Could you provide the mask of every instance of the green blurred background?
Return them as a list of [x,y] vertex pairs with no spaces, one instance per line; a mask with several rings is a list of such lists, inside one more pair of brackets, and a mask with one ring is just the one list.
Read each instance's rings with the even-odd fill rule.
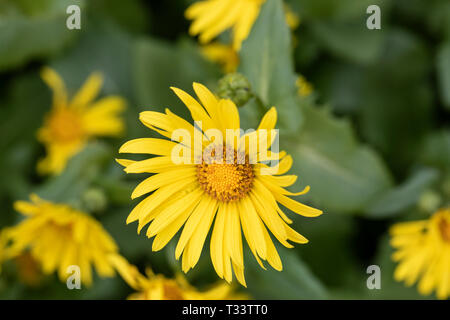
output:
[[[326,298],[385,299],[421,298],[415,290],[394,281],[387,232],[389,226],[396,221],[426,218],[440,206],[448,204],[450,196],[450,2],[445,0],[285,0],[301,20],[300,26],[289,37],[281,0],[267,0],[240,53],[240,71],[249,80],[265,109],[275,104],[279,112],[280,145],[294,157],[293,173],[299,176],[298,188],[310,184],[311,192],[299,199],[324,210],[325,214],[315,220],[295,217],[294,227],[311,241],[290,250],[279,247],[285,271],[263,271],[249,254],[245,257],[248,292],[255,299],[322,299]],[[165,107],[186,118],[186,109],[170,91],[170,85],[192,92],[192,81],[202,82],[214,91],[222,75],[220,67],[202,57],[196,40],[187,35],[189,24],[183,12],[193,1],[185,0],[88,0],[0,0],[0,227],[14,225],[22,217],[12,209],[13,200],[26,199],[32,191],[49,200],[91,207],[91,214],[103,224],[117,242],[123,255],[139,267],[150,266],[157,272],[170,276],[180,268],[175,259],[173,241],[161,252],[151,252],[151,240],[137,235],[135,225],[125,225],[125,219],[137,200],[130,201],[131,190],[143,176],[127,176],[114,161],[119,146],[128,139],[152,135],[138,120],[138,112],[145,110],[163,111]],[[126,135],[119,139],[103,139],[93,142],[71,161],[62,175],[53,178],[41,177],[36,172],[36,161],[44,155],[44,148],[36,141],[36,133],[51,105],[51,93],[38,75],[42,66],[50,66],[60,74],[73,94],[92,71],[100,71],[106,76],[101,95],[118,94],[127,100],[128,107],[125,113]],[[93,287],[70,291],[53,276],[48,276],[35,288],[21,282],[14,261],[7,261],[0,276],[0,299],[123,299],[132,291],[120,277],[105,279],[95,278]],[[200,262],[187,276],[190,282],[200,287],[217,280],[205,246]],[[253,99],[240,109],[244,128],[255,127],[262,114],[261,106]],[[368,290],[366,268],[372,264],[380,265],[382,274],[382,290]],[[373,3],[381,7],[382,30],[368,30],[366,8]],[[81,6],[81,30],[68,30],[66,9],[71,3]],[[306,97],[296,96],[295,74],[302,74],[314,87],[313,95]],[[107,199],[106,204],[97,206],[89,201],[89,192],[100,193]]]

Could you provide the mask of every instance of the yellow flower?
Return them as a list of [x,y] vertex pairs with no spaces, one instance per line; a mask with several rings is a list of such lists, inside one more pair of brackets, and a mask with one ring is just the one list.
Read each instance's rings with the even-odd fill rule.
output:
[[201,43],[207,43],[226,30],[232,28],[232,43],[233,47],[236,51],[240,50],[241,44],[248,36],[253,25],[259,14],[261,6],[266,0],[204,0],[192,4],[185,12],[186,18],[193,21],[188,32],[194,36],[199,35],[199,39]]
[[239,57],[237,53],[232,46],[226,45],[217,42],[213,43],[202,46],[201,50],[205,57],[209,59],[210,61],[215,62],[222,66],[224,73],[231,73],[236,71],[239,64]]
[[207,291],[199,291],[188,283],[182,275],[178,274],[175,279],[169,279],[160,274],[156,275],[149,269],[146,270],[146,276],[140,273],[138,269],[134,266],[129,264],[123,257],[117,256],[113,256],[111,260],[116,269],[129,286],[138,292],[130,295],[127,299],[132,300],[219,300],[246,299],[246,295],[233,294],[231,286],[226,283],[217,284]]
[[118,115],[124,108],[125,104],[122,98],[115,96],[106,97],[95,102],[93,101],[99,93],[103,80],[102,76],[96,72],[92,74],[69,103],[67,96],[67,92],[63,81],[56,72],[49,68],[44,68],[41,74],[42,78],[53,91],[53,105],[51,110],[47,115],[42,126],[38,132],[38,140],[45,145],[47,156],[38,163],[38,171],[42,174],[57,174],[64,170],[68,160],[82,149],[89,140],[97,136],[117,136],[123,131],[123,122]]
[[298,76],[296,81],[296,85],[298,89],[298,93],[301,97],[305,97],[310,95],[311,94],[313,90],[312,86],[302,75]]
[[29,251],[33,259],[39,263],[44,274],[50,274],[57,271],[61,281],[65,281],[68,275],[67,268],[72,265],[80,266],[81,281],[86,285],[90,285],[92,281],[92,265],[96,268],[98,274],[103,277],[110,277],[114,275],[114,269],[109,261],[107,256],[117,254],[118,249],[114,241],[98,222],[86,214],[76,210],[64,204],[55,204],[41,199],[35,195],[31,195],[31,202],[19,201],[14,203],[15,209],[27,217],[18,224],[5,230],[6,237],[11,243],[6,247],[7,258],[14,258],[25,252]]
[[447,299],[450,295],[450,208],[438,210],[429,220],[398,223],[391,228],[391,244],[396,250],[392,258],[399,263],[394,274],[395,281],[404,281],[409,287],[418,281],[418,292],[423,295],[429,295],[435,289],[438,299]]
[[[232,276],[231,264],[239,282],[245,286],[241,228],[253,254],[261,266],[265,268],[261,260],[266,260],[277,270],[282,270],[281,260],[266,228],[286,247],[293,247],[287,240],[305,244],[308,240],[287,225],[292,222],[281,209],[277,202],[289,209],[304,216],[313,217],[320,215],[322,211],[302,204],[288,197],[308,193],[309,187],[298,193],[292,193],[284,189],[296,182],[296,175],[284,175],[292,166],[292,157],[283,152],[272,154],[269,150],[273,141],[265,134],[275,128],[277,113],[275,108],[271,108],[263,118],[257,130],[226,140],[213,136],[209,132],[222,133],[225,138],[227,129],[236,130],[240,129],[240,117],[236,106],[231,100],[219,99],[201,84],[194,83],[193,88],[200,102],[178,88],[171,88],[187,107],[197,125],[201,120],[202,130],[166,109],[165,113],[149,111],[140,113],[140,120],[151,129],[175,141],[155,138],[144,138],[127,141],[118,152],[152,154],[158,156],[141,161],[117,160],[124,166],[127,173],[155,173],[136,187],[132,195],[133,199],[152,192],[132,210],[127,219],[127,224],[139,220],[138,233],[148,222],[147,237],[155,237],[152,248],[156,251],[162,249],[184,224],[184,227],[175,250],[176,260],[182,255],[182,270],[186,272],[195,266],[199,259],[207,235],[215,218],[210,245],[211,258],[217,274],[230,283]],[[276,172],[262,161],[281,158]],[[183,153],[181,157],[188,164],[175,162],[172,154],[177,154],[181,145]],[[186,139],[173,137],[179,128],[190,134]],[[216,156],[221,158],[222,150],[227,163],[216,161]],[[254,148],[249,148],[253,142],[259,144]],[[212,157],[202,156],[209,153]]]

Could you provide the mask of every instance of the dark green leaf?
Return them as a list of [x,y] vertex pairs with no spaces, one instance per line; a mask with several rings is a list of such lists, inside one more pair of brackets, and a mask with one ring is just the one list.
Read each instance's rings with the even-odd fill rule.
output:
[[66,20],[68,16],[65,9],[72,4],[83,6],[84,0],[71,1],[67,0],[53,0],[51,1],[8,1],[0,6],[0,70],[8,70],[24,64],[32,59],[41,58],[58,53],[70,44],[79,31],[75,30],[69,30],[66,26]]
[[438,78],[440,86],[440,90],[441,96],[445,106],[450,110],[450,42],[445,43],[439,50],[437,56],[437,64]]

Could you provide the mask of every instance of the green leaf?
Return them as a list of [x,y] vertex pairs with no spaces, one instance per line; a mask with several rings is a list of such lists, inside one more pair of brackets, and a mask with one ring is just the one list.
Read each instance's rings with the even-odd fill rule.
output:
[[[36,133],[51,102],[50,94],[42,81],[36,72],[28,72],[12,79],[9,84],[5,87],[7,94],[4,100],[0,101],[0,137],[0,149],[3,155],[0,160],[0,175],[2,179],[0,182],[0,198],[6,197],[15,198],[23,198],[27,197],[33,182],[31,178],[36,172],[36,154],[39,147],[36,137]],[[32,103],[30,105],[30,97],[33,97]]]
[[[382,15],[388,13],[391,5],[391,0],[361,0],[357,1],[351,0],[341,0],[337,1],[333,0],[304,0],[300,1],[296,0],[288,0],[287,2],[294,8],[298,7],[302,17],[306,19],[329,21],[341,21],[341,22],[368,17],[366,10],[369,5],[379,5],[382,11]],[[365,28],[365,18],[362,22]]]
[[75,30],[69,30],[66,26],[66,20],[68,16],[65,9],[71,4],[84,5],[84,1],[80,0],[75,1],[63,0],[52,0],[50,1],[8,1],[0,5],[0,70],[8,70],[20,66],[33,59],[46,57],[57,54],[71,43],[79,32]]
[[247,250],[247,261],[245,274],[249,293],[253,299],[322,299],[326,299],[326,290],[320,282],[314,275],[303,261],[296,255],[294,251],[283,248],[279,248],[279,253],[283,263],[283,269],[281,272],[274,270],[269,266],[267,270],[263,270]]
[[439,168],[443,170],[447,170],[450,171],[450,130],[443,130],[430,133],[424,140],[423,146],[419,153],[420,154],[419,158],[421,163]]
[[112,156],[109,149],[106,145],[99,142],[94,142],[89,144],[79,153],[71,159],[69,161],[65,170],[60,175],[49,178],[47,182],[40,186],[35,192],[41,197],[45,199],[60,202],[66,202],[74,205],[78,205],[81,198],[82,193],[98,175],[104,162],[110,160]]
[[437,68],[439,85],[440,89],[441,99],[443,100],[444,104],[449,111],[450,109],[450,42],[446,42],[439,50],[437,56]]
[[383,29],[379,30],[370,30],[366,28],[365,19],[361,19],[354,23],[341,23],[326,22],[315,23],[312,25],[314,34],[319,42],[338,57],[344,58],[356,63],[365,64],[372,62],[380,55],[383,46],[384,38],[384,34]]
[[430,168],[425,168],[416,172],[402,184],[387,191],[371,203],[369,205],[365,214],[366,216],[376,218],[383,218],[394,215],[413,206],[418,200],[422,193],[436,181],[438,177],[438,171]]
[[390,174],[382,160],[370,147],[363,145],[358,142],[348,121],[335,119],[328,110],[310,107],[304,107],[304,125],[297,136],[284,141],[287,145],[287,151],[292,154],[294,159],[295,173],[299,176],[303,183],[312,186],[309,195],[315,204],[325,211],[334,211],[344,213],[354,213],[362,210],[374,197],[388,188],[392,185]]
[[93,14],[103,16],[115,21],[121,28],[133,32],[145,32],[149,25],[149,20],[148,11],[143,2],[139,0],[128,0],[125,6],[122,0],[97,0],[89,2],[89,9]]
[[289,29],[286,23],[285,18],[282,1],[278,0],[269,0],[263,5],[259,16],[253,27],[248,39],[243,44],[240,53],[241,62],[239,71],[245,75],[250,82],[254,93],[259,97],[267,109],[276,105],[279,115],[279,119],[280,127],[292,132],[298,129],[301,123],[302,118],[295,83],[296,79],[292,57],[291,42],[291,37]]
[[385,54],[368,70],[363,71],[364,80],[360,96],[358,115],[360,133],[364,140],[376,147],[389,162],[391,168],[400,176],[406,177],[410,166],[417,157],[422,139],[433,124],[434,90],[429,80],[432,65],[430,63],[431,59],[424,41],[409,31],[392,27],[388,34]]
[[92,72],[97,71],[102,73],[104,77],[104,83],[102,89],[102,93],[120,95],[128,98],[132,96],[133,86],[131,79],[131,56],[132,40],[131,36],[109,21],[101,18],[95,18],[97,19],[87,20],[82,30],[87,30],[81,34],[78,43],[67,54],[53,61],[51,65],[61,76],[64,80],[71,94],[75,93],[81,86]]
[[[174,86],[191,93],[193,82],[201,82],[213,90],[211,84],[216,84],[216,79],[220,77],[220,72],[218,68],[204,59],[196,47],[188,40],[183,41],[175,45],[161,41],[149,38],[136,40],[133,51],[133,59],[134,63],[132,67],[135,86],[135,96],[139,106],[140,110],[147,110],[162,111],[168,107],[174,112],[182,116],[188,116],[188,111],[172,91],[169,87]],[[178,111],[173,109],[178,107]]]

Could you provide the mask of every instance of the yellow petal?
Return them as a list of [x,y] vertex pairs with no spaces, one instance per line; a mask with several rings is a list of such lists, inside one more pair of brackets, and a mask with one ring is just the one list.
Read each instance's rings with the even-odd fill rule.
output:
[[71,107],[83,109],[85,107],[96,98],[102,86],[103,82],[103,76],[97,72],[93,72],[88,78],[80,89],[73,98],[70,104]]
[[64,83],[60,76],[52,69],[47,67],[44,67],[41,72],[41,77],[52,90],[53,92],[53,107],[63,107],[67,106],[67,91]]
[[119,153],[127,153],[146,154],[163,155],[170,156],[173,148],[178,144],[168,140],[159,139],[155,138],[140,138],[138,139],[131,140],[123,144],[119,150]]
[[316,209],[298,202],[290,198],[280,194],[276,193],[274,195],[276,200],[284,206],[294,212],[306,217],[316,217],[322,214],[322,210]]

